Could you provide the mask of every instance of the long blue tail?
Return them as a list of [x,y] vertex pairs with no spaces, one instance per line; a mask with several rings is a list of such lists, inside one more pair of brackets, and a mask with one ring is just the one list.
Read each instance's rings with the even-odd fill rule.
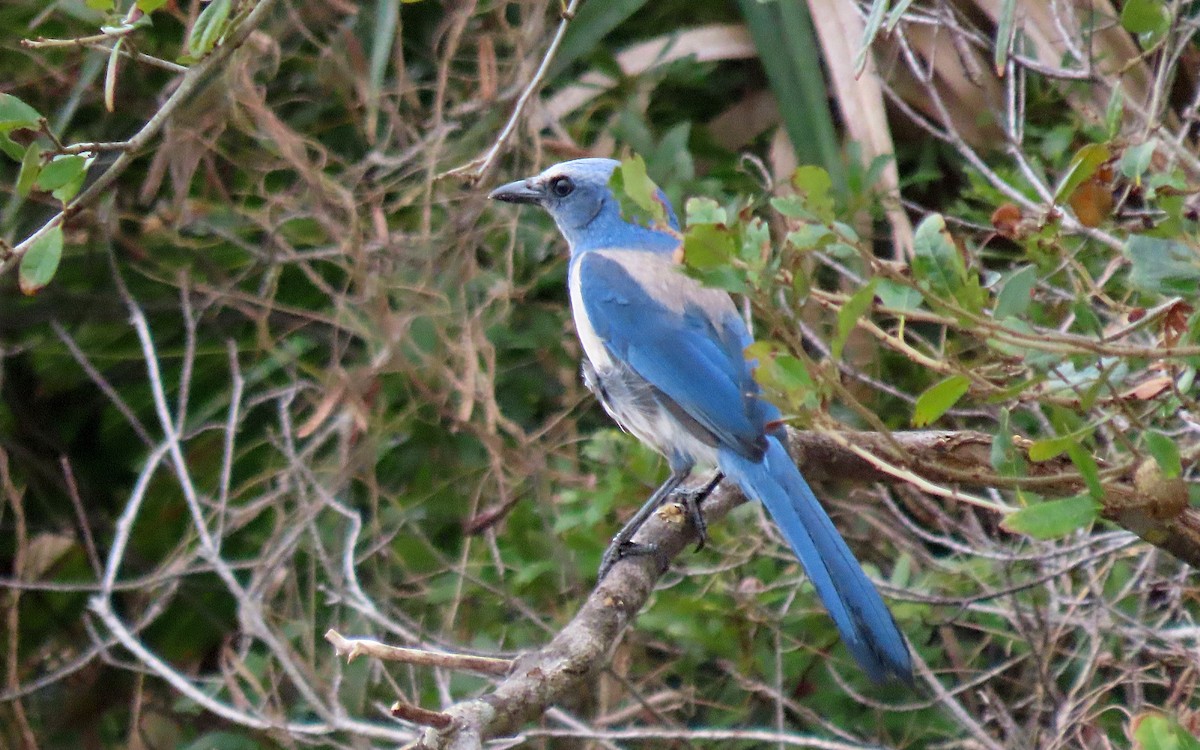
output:
[[908,646],[884,602],[822,507],[779,440],[768,436],[769,447],[761,462],[755,462],[725,448],[719,450],[719,469],[737,483],[747,495],[761,501],[781,530],[797,556],[852,654],[873,681],[882,682],[893,676],[910,683],[912,670]]

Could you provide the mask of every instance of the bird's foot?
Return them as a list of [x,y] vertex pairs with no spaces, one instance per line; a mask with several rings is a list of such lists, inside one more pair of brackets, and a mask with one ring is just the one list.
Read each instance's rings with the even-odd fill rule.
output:
[[654,556],[658,559],[660,570],[665,570],[669,563],[661,558],[660,550],[657,545],[623,541],[618,538],[613,540],[602,557],[597,580],[602,581],[614,565],[621,560],[629,557],[648,556]]
[[712,493],[723,478],[723,474],[718,471],[710,481],[699,487],[676,489],[673,494],[681,504],[698,537],[698,543],[695,551],[699,552],[705,547],[708,538],[707,531],[707,524],[701,510],[701,505]]

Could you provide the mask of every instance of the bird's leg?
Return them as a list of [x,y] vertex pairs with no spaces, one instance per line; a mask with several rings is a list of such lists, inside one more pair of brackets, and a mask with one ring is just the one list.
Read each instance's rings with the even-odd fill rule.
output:
[[672,469],[672,473],[628,522],[620,530],[613,538],[601,561],[597,580],[602,580],[614,564],[624,557],[635,555],[653,554],[657,551],[653,545],[642,545],[633,543],[632,539],[641,527],[668,496],[676,490],[690,472],[690,467],[680,470]]
[[701,505],[711,494],[724,477],[722,472],[716,471],[713,477],[701,487],[695,488],[679,488],[675,492],[680,498],[688,516],[698,536],[697,552],[703,549],[707,541],[707,524],[701,511]]

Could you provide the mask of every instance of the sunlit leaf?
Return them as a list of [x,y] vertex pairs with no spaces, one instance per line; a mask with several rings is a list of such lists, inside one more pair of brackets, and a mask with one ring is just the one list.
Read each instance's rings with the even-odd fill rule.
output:
[[702,270],[728,264],[730,258],[736,250],[736,243],[732,231],[716,224],[696,224],[685,233],[683,244],[685,261],[690,266]]
[[1170,20],[1165,4],[1160,0],[1125,0],[1122,7],[1120,19],[1123,27],[1132,34],[1160,34],[1165,32],[1169,26]]
[[1067,454],[1081,475],[1088,488],[1091,498],[1098,502],[1103,500],[1104,492],[1099,475],[1099,470],[1095,460],[1090,451],[1085,448],[1080,442],[1076,442],[1067,448]]
[[786,395],[790,401],[808,406],[814,405],[816,394],[815,385],[804,363],[776,342],[762,341],[751,344],[745,351],[746,358],[756,363],[754,374],[755,380],[766,388]]
[[698,197],[688,198],[685,207],[686,222],[689,226],[701,224],[726,224],[728,220],[726,211],[718,202],[710,198]]
[[26,296],[35,294],[47,285],[53,278],[61,260],[63,245],[63,237],[61,227],[55,226],[43,234],[30,245],[21,259],[18,271],[19,288]]
[[1070,196],[1081,183],[1095,175],[1100,166],[1111,158],[1111,152],[1106,144],[1090,143],[1080,148],[1073,157],[1067,170],[1055,191],[1054,198],[1056,202],[1062,201]]
[[621,163],[610,178],[610,185],[620,204],[623,217],[632,222],[641,224],[652,223],[664,227],[668,225],[666,208],[657,185],[648,176],[645,162],[640,155],[635,155]]
[[840,358],[847,339],[856,326],[858,320],[869,310],[874,299],[878,279],[872,278],[869,282],[851,296],[839,309],[837,317],[837,334],[831,345],[832,356],[835,360]]
[[75,180],[85,170],[87,163],[86,157],[78,155],[67,155],[57,157],[44,166],[41,170],[36,182],[38,188],[47,191],[52,191]]
[[1063,454],[1080,439],[1076,434],[1039,439],[1031,443],[1027,451],[1030,460],[1037,462],[1045,461]]
[[918,427],[926,426],[936,420],[956,404],[969,389],[970,381],[965,375],[955,375],[941,381],[927,389],[917,398],[914,408],[912,423]]
[[16,97],[10,94],[0,94],[0,133],[5,133],[17,129],[38,129],[41,115],[34,109]]
[[791,178],[792,185],[802,199],[806,208],[822,221],[832,221],[833,215],[833,198],[831,194],[832,182],[829,174],[824,168],[808,165],[797,167]]
[[1001,523],[1002,527],[1011,532],[1028,535],[1036,539],[1052,539],[1060,537],[1087,526],[1099,517],[1100,505],[1087,494],[1073,497],[1038,503],[1014,512],[1006,516]]
[[17,194],[23,197],[28,195],[39,175],[41,170],[41,163],[42,149],[35,143],[31,143],[26,150],[22,160],[16,186]]
[[1134,741],[1133,750],[1200,750],[1200,739],[1184,728],[1175,718],[1156,713],[1141,713],[1132,719],[1132,733]]
[[197,17],[188,40],[187,49],[188,55],[193,58],[199,58],[210,52],[227,29],[227,23],[232,7],[232,0],[212,0],[200,13]]

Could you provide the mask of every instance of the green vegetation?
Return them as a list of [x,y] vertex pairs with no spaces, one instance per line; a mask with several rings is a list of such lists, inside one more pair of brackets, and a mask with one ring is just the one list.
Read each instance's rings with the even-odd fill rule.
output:
[[[796,563],[758,508],[746,505],[712,525],[707,549],[680,554],[593,677],[518,729],[544,745],[802,746],[813,736],[846,747],[1197,748],[1197,510],[1200,162],[1195,121],[1200,8],[1155,0],[1087,3],[862,1],[494,3],[13,0],[0,6],[0,612],[0,744],[9,747],[395,747],[419,736],[418,713],[491,693],[500,676],[334,654],[327,630],[412,648],[508,658],[543,647],[586,603],[606,541],[666,473],[662,460],[614,427],[582,386],[566,302],[564,248],[544,215],[488,206],[486,188],[580,154],[621,156],[625,196],[653,214],[652,179],[678,209],[687,271],[744,299],[754,324],[758,379],[795,428],[848,454],[869,444],[870,482],[809,457],[804,465],[838,525],[880,585],[922,665],[915,694],[859,675]],[[511,130],[505,128],[569,9],[576,11]],[[935,444],[914,439],[914,428],[942,430]]]

